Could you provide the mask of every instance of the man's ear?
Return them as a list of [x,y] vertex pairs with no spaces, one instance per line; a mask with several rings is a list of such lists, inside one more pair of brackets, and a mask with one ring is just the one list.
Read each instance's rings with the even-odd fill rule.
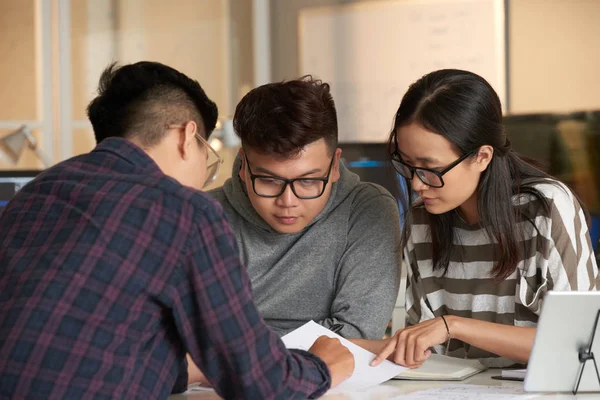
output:
[[197,146],[196,132],[198,128],[197,124],[193,121],[188,121],[185,125],[181,135],[180,140],[179,146],[181,157],[185,160],[189,159],[191,155],[193,150],[193,146]]
[[493,147],[488,145],[484,145],[479,148],[476,158],[475,163],[477,169],[481,172],[485,171],[489,165],[494,155],[494,151]]
[[340,177],[339,162],[341,157],[342,151],[342,149],[338,148],[336,148],[333,158],[333,164],[331,169],[330,178],[330,182],[336,182],[338,181]]
[[240,178],[243,180],[246,175],[246,171],[247,165],[245,157],[246,157],[245,153],[242,148],[240,148],[239,153],[241,157],[241,166],[240,170],[238,174],[239,178]]

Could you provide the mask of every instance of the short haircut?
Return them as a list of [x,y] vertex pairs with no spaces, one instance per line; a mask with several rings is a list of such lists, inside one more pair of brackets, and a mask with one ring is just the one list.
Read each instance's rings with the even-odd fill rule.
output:
[[98,95],[87,107],[88,116],[93,127],[97,143],[109,137],[137,138],[145,146],[150,147],[161,141],[168,125],[184,123],[190,121],[195,121],[201,134],[207,138],[215,128],[218,112],[216,104],[209,99],[199,83],[176,70],[160,63],[146,61],[117,67],[114,63],[104,70],[99,81]]
[[305,76],[298,79],[268,84],[255,88],[245,95],[238,105],[233,119],[234,129],[241,140],[242,146],[264,154],[271,155],[281,158],[290,158],[295,156],[307,145],[324,138],[331,154],[336,149],[338,140],[338,129],[335,105],[330,92],[330,85],[310,76]]

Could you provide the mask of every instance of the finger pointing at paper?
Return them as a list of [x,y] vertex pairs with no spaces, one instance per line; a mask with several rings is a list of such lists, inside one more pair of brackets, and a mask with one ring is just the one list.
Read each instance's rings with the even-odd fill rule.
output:
[[379,365],[383,360],[387,359],[401,365],[411,368],[419,367],[431,354],[431,347],[443,343],[447,343],[449,336],[444,320],[440,317],[438,317],[404,329],[398,330],[390,340],[385,345],[371,364],[373,367]]

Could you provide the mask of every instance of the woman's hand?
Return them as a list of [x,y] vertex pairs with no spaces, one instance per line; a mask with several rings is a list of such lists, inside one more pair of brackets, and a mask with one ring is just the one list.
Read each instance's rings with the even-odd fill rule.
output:
[[431,354],[430,348],[441,343],[445,343],[448,339],[448,332],[445,324],[441,317],[425,321],[419,324],[399,330],[394,335],[378,354],[371,364],[373,366],[377,366],[386,358],[398,364],[411,368],[416,368],[422,365],[423,363]]

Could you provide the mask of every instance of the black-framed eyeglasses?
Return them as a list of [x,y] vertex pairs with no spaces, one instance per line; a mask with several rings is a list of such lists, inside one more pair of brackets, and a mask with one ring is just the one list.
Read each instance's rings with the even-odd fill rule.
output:
[[395,137],[395,149],[391,156],[391,161],[394,168],[400,175],[409,180],[413,180],[415,173],[421,181],[426,185],[433,188],[440,188],[444,186],[443,175],[445,174],[469,157],[478,151],[478,148],[464,154],[455,161],[440,171],[428,168],[414,167],[407,164],[402,160],[398,151],[397,140]]
[[327,176],[323,178],[304,178],[286,179],[281,177],[266,175],[257,175],[252,172],[247,156],[244,156],[248,169],[252,183],[253,190],[259,197],[273,198],[281,196],[290,184],[293,194],[300,199],[314,199],[322,196],[330,177],[331,171],[335,158],[334,154],[329,166]]

